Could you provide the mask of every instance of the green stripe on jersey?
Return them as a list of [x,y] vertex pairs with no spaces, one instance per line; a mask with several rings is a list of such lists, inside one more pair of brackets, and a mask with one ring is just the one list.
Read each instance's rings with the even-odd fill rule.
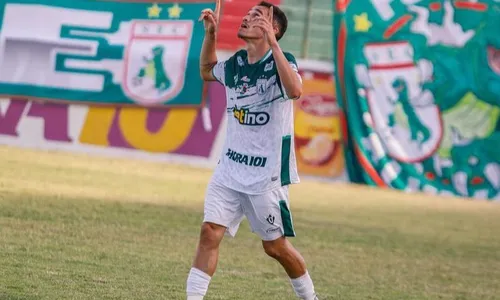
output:
[[286,135],[288,136],[283,136],[282,140],[281,159],[281,173],[280,171],[281,185],[283,186],[288,185],[291,183],[290,174],[290,163],[291,141],[291,135]]

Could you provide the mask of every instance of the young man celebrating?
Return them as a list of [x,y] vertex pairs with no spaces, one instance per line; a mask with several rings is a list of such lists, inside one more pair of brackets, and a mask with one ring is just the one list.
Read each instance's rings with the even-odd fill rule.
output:
[[226,61],[218,61],[216,54],[216,35],[220,14],[220,0],[218,0],[215,12],[206,9],[202,13],[200,19],[204,21],[206,33],[200,59],[200,74],[205,81],[218,81],[225,86],[228,118],[227,131],[223,154],[207,189],[204,208],[204,217],[197,252],[187,280],[187,300],[201,300],[206,295],[210,281],[216,270],[220,243],[225,233],[234,237],[242,219],[246,216],[253,231],[261,237],[265,252],[283,266],[298,297],[305,300],[317,300],[313,284],[302,257],[286,238],[295,236],[288,200],[288,185],[299,182],[293,144],[293,104],[290,100],[298,99],[302,92],[302,83],[295,59],[292,55],[281,50],[278,41],[284,34],[287,28],[287,17],[278,7],[264,1],[253,7],[243,19],[237,35],[246,42],[246,50],[239,51]]

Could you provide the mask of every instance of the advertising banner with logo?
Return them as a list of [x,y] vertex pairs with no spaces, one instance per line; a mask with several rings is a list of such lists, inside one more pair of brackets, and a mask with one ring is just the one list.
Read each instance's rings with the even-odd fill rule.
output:
[[348,138],[345,144],[350,177],[355,181],[401,189],[406,191],[421,190],[437,194],[447,194],[484,199],[500,199],[500,2],[491,0],[473,1],[418,1],[363,0],[359,1],[338,1],[334,18],[338,96],[347,119]]
[[154,160],[171,160],[181,163],[215,165],[215,159],[220,153],[220,146],[215,142],[222,127],[225,114],[224,88],[217,84],[210,84],[208,88],[208,99],[212,99],[210,112],[211,128],[205,126],[201,110],[197,108],[156,108],[134,107],[99,106],[46,102],[39,102],[16,98],[8,99],[0,99],[0,144],[38,149],[49,149],[129,157],[146,158]]
[[334,80],[331,73],[307,72],[302,72],[303,82],[303,95],[299,100],[295,101],[295,143],[298,168],[301,175],[308,175],[328,178],[341,179],[345,179],[345,171],[341,129],[339,114],[339,108],[336,100],[336,96]]
[[199,75],[199,55],[204,34],[203,24],[197,22],[200,12],[206,8],[215,8],[215,1],[185,1],[156,3],[135,1],[39,0],[7,0],[0,3],[0,95],[7,97],[24,97],[71,103],[131,105],[150,106],[201,106],[203,83]]

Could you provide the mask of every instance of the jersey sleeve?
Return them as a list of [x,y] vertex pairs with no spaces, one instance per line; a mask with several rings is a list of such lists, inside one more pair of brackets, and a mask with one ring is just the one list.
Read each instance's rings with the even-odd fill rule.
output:
[[[285,52],[284,53],[284,54],[289,64],[295,72],[297,77],[298,77],[300,82],[302,83],[302,79],[299,73],[298,66],[297,62],[295,58],[291,53]],[[291,98],[286,94],[286,91],[283,85],[283,83],[280,78],[280,87],[282,91],[283,97],[288,100],[296,100]]]
[[216,80],[225,86],[231,85],[232,78],[233,78],[237,71],[237,67],[235,63],[236,58],[239,52],[237,52],[237,53],[226,60],[217,62],[217,63],[212,70],[212,74]]
[[227,61],[219,61],[212,69],[212,74],[216,80],[222,84],[223,85],[225,85],[225,78]]

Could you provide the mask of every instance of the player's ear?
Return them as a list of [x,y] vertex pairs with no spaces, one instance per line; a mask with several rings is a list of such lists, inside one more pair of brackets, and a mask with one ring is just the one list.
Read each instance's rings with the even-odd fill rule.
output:
[[277,35],[278,35],[280,30],[279,27],[278,23],[276,21],[274,22],[273,23],[273,30],[276,36]]

